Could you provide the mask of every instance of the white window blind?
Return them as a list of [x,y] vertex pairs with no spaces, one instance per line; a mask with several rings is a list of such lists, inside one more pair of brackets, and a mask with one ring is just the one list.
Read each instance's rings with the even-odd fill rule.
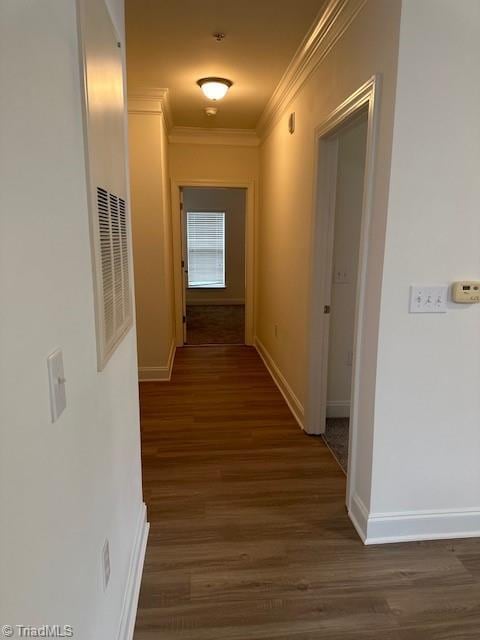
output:
[[225,212],[187,212],[187,249],[188,271],[188,287],[193,288],[225,288]]

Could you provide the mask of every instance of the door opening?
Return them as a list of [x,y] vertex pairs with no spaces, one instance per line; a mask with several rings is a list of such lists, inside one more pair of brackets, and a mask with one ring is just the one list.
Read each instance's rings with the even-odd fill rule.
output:
[[246,189],[230,187],[181,187],[181,219],[183,286],[183,337],[185,345],[245,344],[245,283]]
[[371,433],[372,370],[365,370],[370,325],[366,320],[371,310],[367,305],[367,283],[371,274],[369,258],[370,237],[373,233],[372,206],[375,178],[376,133],[379,125],[379,102],[380,76],[374,76],[336,108],[315,130],[316,175],[313,217],[311,279],[308,350],[309,359],[307,396],[305,407],[305,431],[311,435],[325,435],[328,420],[344,419],[343,432],[340,436],[344,451],[343,464],[347,473],[346,504],[351,515],[358,486],[365,474],[361,433]]
[[336,146],[336,169],[335,202],[333,209],[333,239],[331,253],[329,310],[326,321],[328,325],[328,347],[326,369],[327,386],[324,439],[346,474],[348,465],[349,428],[355,320],[355,308],[363,197],[367,126],[369,122],[365,113],[347,124],[336,133],[334,142]]

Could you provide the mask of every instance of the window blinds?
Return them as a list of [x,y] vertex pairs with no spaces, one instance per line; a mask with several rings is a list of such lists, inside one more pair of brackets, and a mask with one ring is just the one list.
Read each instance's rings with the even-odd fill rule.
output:
[[225,212],[187,212],[187,249],[188,271],[188,286],[192,288],[225,288]]

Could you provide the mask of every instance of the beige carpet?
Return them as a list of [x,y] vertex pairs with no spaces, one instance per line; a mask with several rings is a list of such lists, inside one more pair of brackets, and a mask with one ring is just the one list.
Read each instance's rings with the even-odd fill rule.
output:
[[245,310],[244,305],[187,305],[187,344],[192,345],[215,344],[244,344],[245,320]]
[[326,423],[326,430],[323,437],[341,467],[346,475],[348,467],[349,424],[349,418],[327,418]]

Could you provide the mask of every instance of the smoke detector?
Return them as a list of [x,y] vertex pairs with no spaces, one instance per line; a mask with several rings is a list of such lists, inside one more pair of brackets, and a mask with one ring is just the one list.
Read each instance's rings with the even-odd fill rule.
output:
[[208,117],[211,117],[216,115],[218,110],[217,107],[216,107],[209,106],[205,107],[205,112]]

